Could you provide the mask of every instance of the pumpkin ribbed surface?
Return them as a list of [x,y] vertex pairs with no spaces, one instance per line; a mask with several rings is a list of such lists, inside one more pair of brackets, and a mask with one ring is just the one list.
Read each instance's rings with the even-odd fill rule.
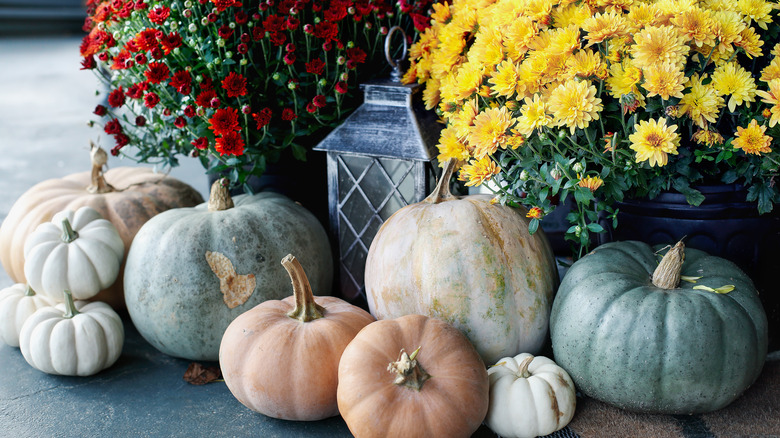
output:
[[[733,263],[694,249],[685,249],[681,276],[695,278],[695,282],[683,281],[674,289],[665,289],[652,285],[651,277],[659,262],[654,250],[646,244],[638,242],[619,242],[602,245],[573,265],[564,278],[555,300],[550,320],[553,351],[557,363],[569,373],[579,390],[592,397],[632,411],[678,414],[706,412],[722,408],[738,397],[760,374],[767,352],[767,320],[751,280]],[[693,288],[702,285],[714,289],[733,284],[735,289],[725,294]]]

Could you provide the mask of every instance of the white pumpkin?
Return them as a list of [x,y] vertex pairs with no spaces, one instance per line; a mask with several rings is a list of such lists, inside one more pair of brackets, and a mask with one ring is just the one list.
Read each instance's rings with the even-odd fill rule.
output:
[[19,347],[19,335],[24,322],[30,316],[37,310],[41,308],[55,305],[56,303],[45,296],[35,293],[33,289],[28,285],[23,283],[18,283],[4,289],[0,290],[0,340],[12,347]]
[[516,356],[503,358],[488,370],[490,386],[490,402],[485,424],[497,434],[505,438],[528,438],[547,435],[563,428],[570,422],[574,414],[576,403],[576,395],[574,385],[568,373],[549,358],[523,353]]
[[99,302],[73,301],[72,295],[65,290],[65,302],[55,306],[40,309],[27,319],[22,328],[20,336],[20,349],[26,361],[36,369],[49,374],[75,376],[89,376],[113,365],[120,356],[124,341],[124,330],[121,318],[107,303]]
[[40,224],[25,242],[24,253],[25,257],[24,272],[28,282],[35,291],[61,302],[64,290],[69,290],[75,299],[82,300],[92,298],[101,290],[111,286],[117,279],[124,253],[124,244],[115,226],[90,207],[82,207],[75,211],[65,210],[54,215],[52,221]]

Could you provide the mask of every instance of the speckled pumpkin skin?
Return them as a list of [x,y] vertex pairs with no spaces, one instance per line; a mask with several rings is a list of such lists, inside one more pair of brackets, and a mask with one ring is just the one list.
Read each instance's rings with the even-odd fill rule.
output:
[[[703,277],[694,284],[682,280],[679,289],[665,290],[652,285],[651,276],[658,263],[654,249],[641,242],[619,242],[602,245],[574,264],[566,274],[554,302],[550,323],[555,361],[569,373],[579,390],[594,398],[631,411],[670,414],[685,414],[709,412],[725,407],[753,383],[760,373],[767,354],[767,319],[752,282],[735,264],[698,250],[686,248],[682,276]],[[697,284],[715,288],[727,285],[737,286],[731,293],[721,294],[693,289]]]
[[[251,196],[240,195],[233,198],[236,207],[227,210],[210,212],[204,203],[196,207],[170,210],[155,217],[144,225],[136,236],[127,259],[124,282],[126,303],[131,319],[142,336],[157,349],[169,355],[192,360],[218,360],[220,342],[227,327],[236,317],[266,300],[280,300],[289,294],[290,278],[280,261],[287,254],[294,253],[307,272],[313,291],[320,296],[330,294],[333,271],[331,254],[327,235],[315,217],[303,207],[277,193],[260,193]],[[220,253],[229,259],[238,275],[254,275],[256,280],[254,291],[243,304],[230,309],[224,301],[219,279],[209,265],[205,255],[207,251]]]
[[554,258],[548,241],[541,229],[530,236],[524,210],[490,204],[491,196],[473,195],[432,204],[423,202],[405,207],[389,218],[380,229],[371,245],[367,259],[365,282],[370,312],[378,319],[388,319],[410,314],[420,314],[445,320],[459,329],[468,337],[486,363],[495,363],[498,359],[524,352],[538,352],[547,338],[548,320],[558,276]]

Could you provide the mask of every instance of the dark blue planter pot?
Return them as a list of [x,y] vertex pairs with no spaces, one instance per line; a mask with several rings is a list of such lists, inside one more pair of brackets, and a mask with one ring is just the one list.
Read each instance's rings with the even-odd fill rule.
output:
[[777,211],[763,215],[758,214],[756,204],[745,201],[746,191],[743,187],[734,184],[696,187],[705,195],[705,201],[699,206],[692,206],[687,203],[684,196],[678,193],[663,193],[654,199],[627,200],[614,206],[620,209],[617,227],[613,230],[608,222],[602,221],[608,232],[601,236],[600,244],[610,241],[637,240],[652,244],[673,244],[683,238],[686,246],[699,249],[734,262],[750,276],[757,288],[769,321],[769,351],[780,350],[780,292],[775,274],[780,264],[780,215]]

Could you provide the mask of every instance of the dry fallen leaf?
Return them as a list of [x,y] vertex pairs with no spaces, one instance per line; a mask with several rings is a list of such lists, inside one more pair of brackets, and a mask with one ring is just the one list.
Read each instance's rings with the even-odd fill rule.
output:
[[195,385],[201,385],[217,381],[222,379],[222,374],[220,368],[217,366],[204,367],[201,363],[192,362],[188,367],[183,377],[185,382]]

